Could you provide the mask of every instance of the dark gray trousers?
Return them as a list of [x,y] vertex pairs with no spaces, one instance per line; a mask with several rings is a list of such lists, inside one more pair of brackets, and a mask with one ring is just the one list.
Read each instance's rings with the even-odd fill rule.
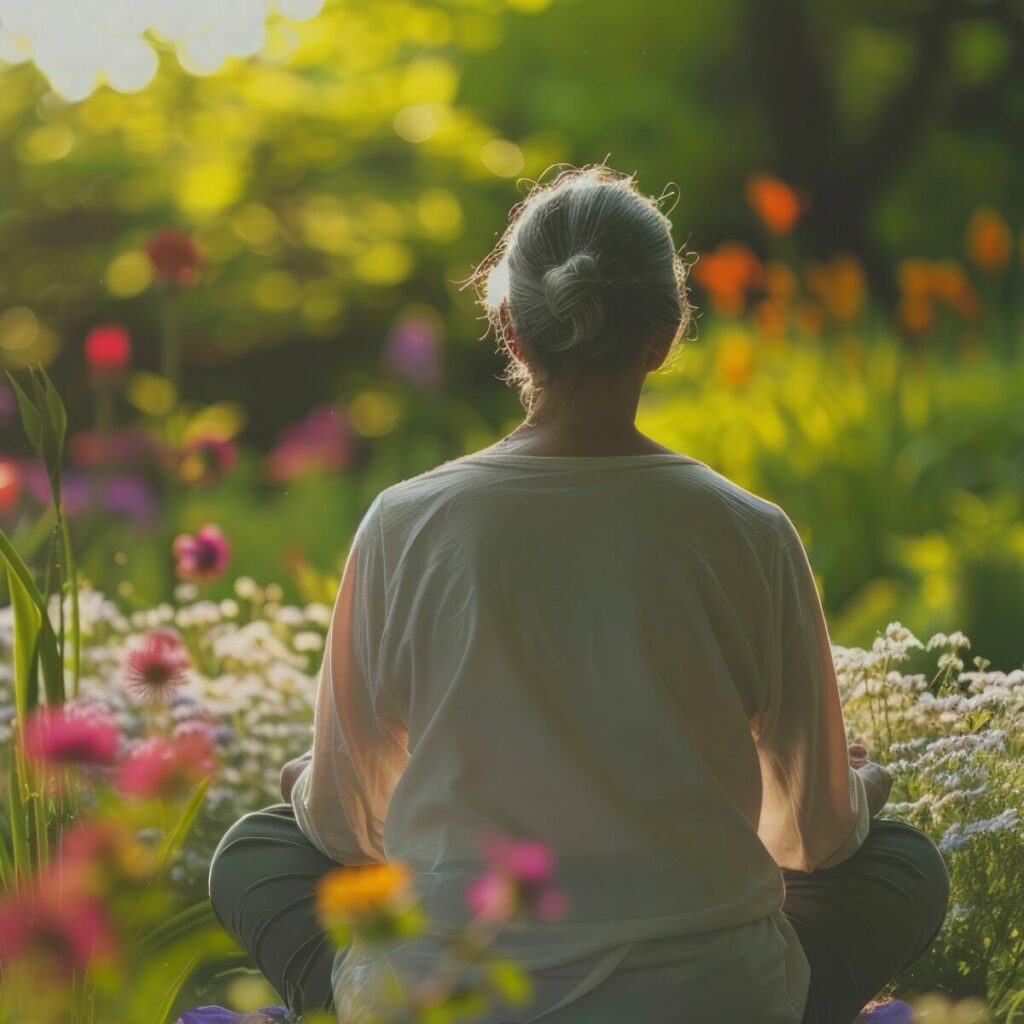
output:
[[[811,985],[803,1024],[851,1024],[859,1012],[890,980],[920,957],[933,942],[946,916],[951,881],[940,851],[925,833],[903,822],[875,818],[863,844],[853,856],[833,868],[807,873],[783,870],[787,894],[782,908],[797,932],[811,967]],[[331,1007],[331,973],[335,949],[319,927],[315,914],[315,888],[323,873],[339,867],[312,846],[297,827],[291,807],[284,803],[245,815],[225,834],[211,860],[210,893],[216,917],[295,1012]]]

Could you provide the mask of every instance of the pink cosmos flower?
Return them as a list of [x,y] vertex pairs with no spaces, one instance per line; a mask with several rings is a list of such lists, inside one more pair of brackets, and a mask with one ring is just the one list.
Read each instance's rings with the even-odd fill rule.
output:
[[98,709],[74,710],[65,705],[52,708],[44,706],[37,709],[25,724],[22,740],[25,753],[33,759],[48,762],[91,764],[110,764],[115,760],[120,743],[120,731],[109,714]]
[[268,455],[265,462],[267,476],[270,481],[276,483],[286,482],[308,474],[327,472],[343,468],[351,462],[354,448],[351,429],[346,419],[332,406],[326,404],[315,407],[304,420],[290,425],[282,431],[275,447]]
[[217,769],[211,736],[207,730],[192,730],[180,733],[168,741],[154,736],[139,745],[120,763],[117,784],[121,794],[147,799],[169,799],[182,796]]
[[467,888],[467,900],[472,911],[485,919],[500,921],[520,913],[532,915],[544,920],[559,920],[568,912],[568,900],[564,894],[550,884],[554,873],[555,857],[550,847],[538,841],[516,841],[492,834],[482,837],[480,846],[489,866],[487,872],[473,880]]
[[230,545],[220,528],[213,524],[206,524],[199,527],[194,535],[183,534],[178,536],[173,543],[173,552],[177,560],[177,573],[182,580],[200,582],[215,580],[226,570],[230,556]]
[[85,357],[91,371],[100,374],[111,374],[121,372],[127,367],[131,357],[131,342],[127,331],[119,325],[104,325],[93,329],[86,337],[85,346]]
[[149,631],[126,655],[123,667],[123,675],[130,688],[141,697],[150,700],[166,700],[171,691],[186,681],[190,660],[188,652],[177,633],[168,628]]

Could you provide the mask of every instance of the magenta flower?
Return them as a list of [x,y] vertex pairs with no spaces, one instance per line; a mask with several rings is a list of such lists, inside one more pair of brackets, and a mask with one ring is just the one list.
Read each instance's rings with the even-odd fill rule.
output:
[[303,421],[289,426],[282,432],[275,447],[267,456],[265,464],[268,478],[275,483],[286,482],[311,473],[332,471],[343,468],[350,462],[353,452],[351,434],[346,422],[332,405],[321,405],[314,409]]
[[120,743],[120,733],[115,721],[106,713],[96,709],[72,711],[66,705],[53,708],[41,707],[34,712],[25,724],[22,740],[26,755],[34,759],[46,762],[88,764],[110,764],[115,760]]
[[150,700],[166,700],[171,691],[185,682],[190,664],[189,654],[176,632],[167,629],[149,631],[126,655],[123,667],[123,675],[130,688],[143,698]]
[[176,470],[180,479],[186,484],[204,486],[219,482],[234,468],[238,458],[237,446],[231,440],[210,436],[195,439],[183,448],[178,454]]
[[0,908],[0,962],[7,966],[18,959],[29,963],[33,974],[44,964],[68,978],[81,974],[95,959],[111,957],[115,949],[114,933],[102,903],[79,892],[61,885],[56,876],[43,875],[31,890],[7,900]]
[[154,736],[139,744],[120,764],[116,786],[123,795],[147,799],[173,799],[186,794],[196,785],[217,770],[212,738],[207,730],[196,730],[178,733],[170,741]]
[[173,552],[177,560],[177,573],[181,579],[187,581],[204,582],[217,579],[226,569],[230,558],[230,545],[218,526],[211,524],[206,524],[199,527],[194,535],[183,534],[178,536],[173,543]]
[[897,999],[892,999],[885,1002],[874,1004],[863,1010],[856,1019],[854,1024],[914,1024],[915,1018],[912,1008],[908,1003]]
[[474,913],[487,920],[500,921],[519,914],[523,914],[553,921],[563,918],[568,910],[568,901],[564,894],[550,884],[554,873],[555,857],[550,847],[538,841],[517,841],[494,835],[487,835],[481,839],[481,848],[490,868],[467,886],[467,902]]

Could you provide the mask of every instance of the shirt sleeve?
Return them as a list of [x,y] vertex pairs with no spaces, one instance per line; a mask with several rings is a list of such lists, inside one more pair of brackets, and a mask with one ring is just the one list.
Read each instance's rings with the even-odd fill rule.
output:
[[407,720],[383,688],[380,676],[380,644],[386,611],[382,514],[382,497],[378,495],[361,521],[350,546],[333,611],[317,685],[311,760],[296,781],[290,797],[299,827],[313,845],[330,858],[349,866],[386,861],[382,830],[391,796],[409,760]]
[[761,768],[763,791],[758,836],[780,867],[805,872],[836,866],[854,853],[868,835],[871,817],[863,777],[850,766],[847,731],[824,613],[806,552],[791,519],[779,508],[773,572],[773,644],[766,706],[753,724]]

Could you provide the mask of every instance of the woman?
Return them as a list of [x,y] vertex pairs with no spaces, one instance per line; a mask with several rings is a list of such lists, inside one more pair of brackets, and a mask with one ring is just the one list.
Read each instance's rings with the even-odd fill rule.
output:
[[567,917],[510,931],[496,946],[532,971],[535,997],[527,1011],[494,1013],[486,1024],[515,1019],[553,1024],[849,1024],[881,987],[928,949],[945,916],[950,880],[938,849],[922,831],[876,816],[887,800],[891,777],[848,740],[821,604],[799,535],[782,508],[641,434],[633,423],[644,378],[665,362],[691,322],[684,270],[666,217],[627,175],[595,165],[566,171],[515,206],[499,244],[470,279],[510,359],[508,375],[528,411],[524,423],[496,444],[384,489],[364,514],[346,561],[321,672],[312,751],[283,769],[284,804],[244,817],[222,840],[211,867],[211,895],[218,915],[291,1006],[335,1006],[341,1020],[352,1020],[359,993],[389,969],[412,981],[429,973],[436,951],[427,938],[357,960],[334,953],[316,926],[311,897],[318,877],[331,868],[395,859],[412,866],[430,917],[455,927],[466,920],[465,882],[482,870],[477,838],[485,832],[545,840],[558,854],[558,884],[570,901]]

